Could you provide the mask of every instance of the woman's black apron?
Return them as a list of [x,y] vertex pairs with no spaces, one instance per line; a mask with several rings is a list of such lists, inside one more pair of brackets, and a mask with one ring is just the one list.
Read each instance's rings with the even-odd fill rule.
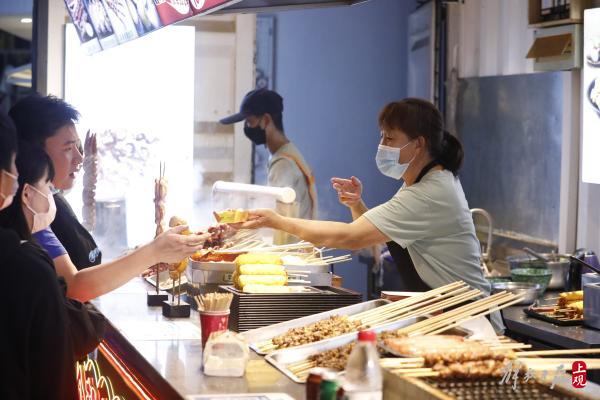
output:
[[61,194],[58,193],[53,196],[56,204],[56,216],[51,225],[52,230],[58,239],[65,248],[74,265],[79,270],[100,264],[102,255],[98,247],[90,233],[81,225],[69,204]]
[[[392,241],[386,243],[391,256],[396,264],[402,283],[398,290],[403,291],[427,291],[431,289],[421,278],[416,270],[413,262],[407,249],[403,248],[397,243]],[[440,163],[434,160],[428,164],[423,168],[415,181],[417,183],[432,169]]]

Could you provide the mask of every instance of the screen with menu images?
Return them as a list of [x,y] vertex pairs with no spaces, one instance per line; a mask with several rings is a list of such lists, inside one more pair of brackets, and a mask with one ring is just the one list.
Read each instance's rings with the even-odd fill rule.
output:
[[584,39],[583,97],[582,102],[583,115],[582,144],[581,152],[582,164],[582,181],[586,183],[591,183],[600,184],[600,8],[585,10]]
[[90,17],[91,22],[100,41],[102,48],[105,49],[119,45],[111,23],[102,3],[101,0],[82,0]]
[[90,54],[101,50],[100,44],[89,15],[85,7],[83,0],[65,0],[65,4],[71,17],[81,43],[86,48],[86,53]]
[[223,7],[239,2],[241,0],[189,0],[194,15],[210,13],[215,11]]
[[112,26],[117,36],[119,43],[123,43],[138,37],[137,30],[130,12],[129,4],[129,0],[101,0],[112,24]]

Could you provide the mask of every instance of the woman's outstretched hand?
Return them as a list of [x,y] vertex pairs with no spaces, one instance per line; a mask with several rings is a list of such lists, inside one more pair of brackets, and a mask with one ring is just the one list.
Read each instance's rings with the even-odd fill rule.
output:
[[253,210],[249,210],[248,220],[245,222],[235,224],[231,224],[234,228],[239,229],[252,229],[265,228],[281,229],[281,225],[283,221],[282,217],[274,211],[270,209],[257,209]]
[[331,179],[332,187],[337,191],[338,195],[338,199],[340,203],[350,208],[360,204],[362,201],[362,192],[363,186],[360,180],[354,176],[349,179],[339,178],[335,177]]

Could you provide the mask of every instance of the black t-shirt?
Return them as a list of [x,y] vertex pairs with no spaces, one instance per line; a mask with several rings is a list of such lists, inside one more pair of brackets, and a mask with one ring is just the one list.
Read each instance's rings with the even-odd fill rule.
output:
[[69,204],[61,194],[58,193],[53,196],[56,204],[56,216],[50,227],[67,252],[72,261],[78,270],[101,264],[102,254],[90,233],[81,225]]
[[51,259],[40,247],[30,242],[21,242],[14,232],[0,228],[0,271],[5,283],[0,291],[0,303],[3,309],[0,315],[0,399],[77,399],[75,363],[69,332],[68,317],[64,304],[64,300]]

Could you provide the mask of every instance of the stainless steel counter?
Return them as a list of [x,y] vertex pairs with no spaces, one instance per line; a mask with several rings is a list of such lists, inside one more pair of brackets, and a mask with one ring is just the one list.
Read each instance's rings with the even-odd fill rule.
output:
[[182,397],[199,394],[230,394],[276,392],[283,392],[295,398],[304,398],[304,386],[293,382],[252,352],[245,376],[241,378],[221,378],[205,376],[202,371],[202,355],[199,316],[193,309],[190,318],[180,319],[170,319],[162,317],[161,307],[147,307],[146,302],[146,291],[152,287],[140,278],[136,278],[122,287],[93,301],[93,305],[106,316],[110,323],[105,340],[131,371],[152,393],[162,398]]

